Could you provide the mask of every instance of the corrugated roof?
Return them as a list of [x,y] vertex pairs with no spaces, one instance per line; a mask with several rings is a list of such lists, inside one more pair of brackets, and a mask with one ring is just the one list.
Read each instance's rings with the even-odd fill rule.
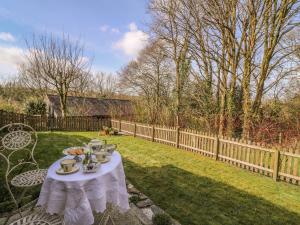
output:
[[[132,109],[132,105],[130,100],[115,99],[104,99],[89,97],[85,97],[67,96],[67,105],[68,109],[74,111],[73,114],[83,114],[86,116],[109,116],[113,114],[124,115],[122,116],[132,115],[133,111]],[[57,116],[61,115],[60,99],[58,95],[49,95],[48,93],[47,97],[49,101],[50,105]]]

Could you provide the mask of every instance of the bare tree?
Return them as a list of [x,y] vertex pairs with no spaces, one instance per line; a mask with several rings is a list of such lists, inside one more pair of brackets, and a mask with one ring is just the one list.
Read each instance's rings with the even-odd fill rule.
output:
[[285,77],[286,73],[284,68],[287,63],[288,56],[293,52],[289,45],[282,45],[282,39],[298,24],[296,20],[299,15],[299,2],[291,0],[281,1],[268,1],[254,0],[248,1],[232,0],[228,1],[220,0],[199,1],[195,0],[179,0],[186,9],[180,11],[185,11],[185,21],[181,24],[187,24],[191,34],[191,38],[190,51],[199,69],[197,74],[203,75],[205,81],[210,85],[211,77],[215,76],[217,81],[216,86],[217,94],[219,105],[219,133],[222,135],[226,127],[227,134],[231,136],[234,132],[234,119],[237,115],[237,111],[240,104],[236,102],[239,87],[242,86],[243,112],[243,136],[247,137],[250,131],[251,119],[257,115],[262,101],[262,97]]
[[136,61],[133,61],[126,66],[120,73],[120,86],[123,90],[132,95],[140,95],[147,106],[147,108],[143,110],[147,112],[149,120],[146,122],[157,123],[160,119],[160,123],[162,117],[161,113],[163,109],[168,103],[169,96],[172,89],[171,68],[171,64],[166,54],[164,46],[161,41],[155,41],[147,46],[146,48],[141,51]]
[[51,35],[42,35],[38,37],[34,36],[31,41],[26,41],[28,52],[25,57],[25,62],[20,67],[20,71],[21,79],[30,87],[54,90],[60,97],[62,116],[66,116],[67,112],[67,97],[70,92],[80,88],[82,88],[86,76],[88,76],[89,65],[89,60],[84,55],[84,49],[82,45],[79,41],[71,41],[69,37],[64,35],[58,38]]
[[190,60],[188,55],[189,49],[190,40],[191,36],[186,23],[182,24],[183,18],[188,18],[183,16],[186,13],[185,8],[181,2],[176,0],[152,0],[149,5],[149,8],[152,14],[154,21],[152,25],[152,30],[154,31],[158,38],[162,40],[166,43],[167,51],[175,66],[176,90],[176,125],[179,126],[181,122],[182,106],[182,92],[184,84],[187,79],[188,75],[190,71]]
[[115,75],[108,73],[102,72],[98,72],[94,74],[93,74],[91,83],[90,88],[92,90],[90,90],[96,97],[109,98],[114,96],[117,92],[117,78]]

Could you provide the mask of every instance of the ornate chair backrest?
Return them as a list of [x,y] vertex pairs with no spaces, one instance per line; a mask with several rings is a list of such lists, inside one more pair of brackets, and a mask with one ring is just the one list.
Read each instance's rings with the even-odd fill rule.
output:
[[35,130],[31,127],[25,124],[19,123],[14,123],[3,126],[0,130],[0,159],[3,158],[7,165],[6,170],[5,177],[7,181],[12,172],[18,168],[21,170],[25,168],[26,165],[30,165],[30,167],[38,168],[38,164],[34,158],[34,152],[37,142],[37,134]]

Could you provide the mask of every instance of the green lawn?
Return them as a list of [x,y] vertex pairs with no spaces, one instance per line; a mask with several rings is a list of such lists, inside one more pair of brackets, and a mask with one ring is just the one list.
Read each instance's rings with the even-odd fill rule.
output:
[[[148,196],[158,205],[184,225],[219,224],[291,224],[300,225],[300,187],[282,182],[275,182],[270,178],[243,170],[208,158],[165,145],[127,136],[104,137],[111,143],[118,144],[118,148],[122,155],[127,178],[139,189]],[[40,133],[36,153],[36,157],[43,167],[47,167],[61,156],[61,152],[63,148],[89,141],[89,139],[97,136],[96,132],[56,132],[54,133]]]

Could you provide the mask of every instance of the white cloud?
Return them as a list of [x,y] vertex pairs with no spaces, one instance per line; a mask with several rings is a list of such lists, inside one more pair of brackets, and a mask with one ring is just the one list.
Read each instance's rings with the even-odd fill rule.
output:
[[102,32],[106,32],[108,30],[109,26],[107,25],[102,25],[100,28],[101,33]]
[[129,31],[125,33],[121,39],[115,43],[113,44],[113,48],[121,51],[126,55],[135,58],[139,52],[141,50],[146,46],[149,38],[149,35],[138,29],[135,23],[131,23],[130,25],[129,23]]
[[2,78],[5,76],[13,75],[17,74],[18,65],[22,62],[24,55],[24,50],[20,48],[16,47],[8,47],[0,46],[0,77]]
[[120,30],[117,28],[111,28],[111,32],[114,33],[120,33]]
[[10,33],[6,32],[0,32],[0,40],[4,41],[13,42],[15,41],[15,37]]
[[136,31],[137,29],[137,27],[135,23],[130,23],[129,25],[129,29],[132,31]]
[[103,25],[100,27],[100,31],[104,33],[110,31],[112,33],[116,33],[114,34],[119,33],[120,33],[120,30],[119,29],[114,27],[110,27],[109,25]]

